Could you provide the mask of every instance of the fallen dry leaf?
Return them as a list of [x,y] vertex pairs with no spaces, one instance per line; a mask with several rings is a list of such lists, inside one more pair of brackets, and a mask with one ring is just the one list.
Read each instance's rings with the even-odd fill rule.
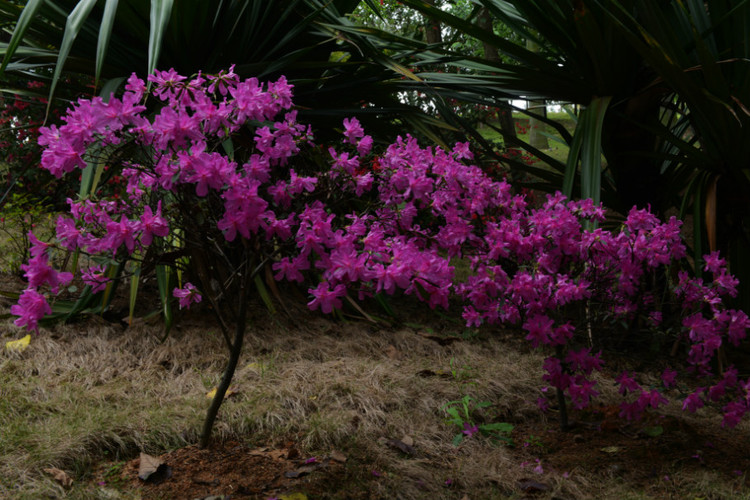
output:
[[141,451],[140,458],[139,472],[138,477],[142,480],[146,480],[157,471],[160,466],[165,463],[160,458],[151,456],[142,452]]
[[[218,391],[218,387],[215,387],[205,395],[209,399],[213,399]],[[232,396],[238,393],[236,392],[238,391],[231,389],[233,388],[229,388],[226,392],[224,398],[225,399],[227,399]]]
[[327,459],[322,462],[316,462],[304,465],[300,467],[293,471],[284,472],[284,476],[288,478],[298,478],[308,474],[317,470],[323,468],[327,467],[329,462]]
[[172,470],[162,459],[142,453],[140,455],[139,475],[138,476],[141,480],[150,482],[154,484],[159,484],[173,476],[172,475]]
[[330,454],[330,458],[335,461],[341,463],[343,463],[347,461],[348,457],[341,452],[339,451],[334,451]]
[[442,336],[426,332],[418,331],[416,334],[426,339],[431,340],[436,342],[442,346],[448,345],[456,341],[462,340],[458,337]]
[[248,452],[250,455],[257,456],[266,456],[270,448],[264,447],[263,448],[259,448],[253,449]]
[[400,440],[394,439],[390,439],[392,440],[387,440],[385,444],[393,448],[397,449],[406,454],[411,456],[416,454],[416,450],[412,446],[405,443]]
[[398,360],[401,358],[401,354],[395,346],[391,345],[389,345],[385,350],[385,352],[388,357],[393,360]]
[[10,341],[5,344],[6,350],[10,352],[21,352],[25,350],[29,346],[31,338],[31,335],[27,335],[20,339],[14,341]]
[[259,456],[266,457],[270,458],[274,460],[280,460],[288,458],[289,452],[285,450],[265,448],[255,448],[257,449],[250,450],[249,454],[253,456]]
[[72,486],[73,482],[72,478],[69,477],[66,472],[60,469],[56,468],[46,468],[42,470],[48,474],[52,475],[53,479],[60,484],[65,488],[68,488]]
[[534,493],[546,491],[550,490],[550,486],[546,484],[531,480],[519,480],[519,486],[524,492],[529,493]]

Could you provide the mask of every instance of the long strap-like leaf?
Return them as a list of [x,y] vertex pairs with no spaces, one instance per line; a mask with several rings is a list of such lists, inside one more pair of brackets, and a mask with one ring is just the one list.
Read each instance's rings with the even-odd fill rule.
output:
[[151,74],[155,70],[161,49],[163,39],[167,24],[171,16],[173,4],[173,0],[152,0],[151,4],[150,19],[149,47],[148,50],[148,73]]
[[0,69],[0,76],[4,72],[13,55],[23,39],[32,21],[43,4],[46,0],[29,0],[26,6],[21,13],[10,41],[8,44]]
[[96,54],[95,81],[95,87],[98,87],[101,71],[104,61],[111,36],[113,26],[119,0],[106,0],[105,8],[102,17],[99,33]]
[[601,161],[602,147],[601,143],[604,118],[612,96],[594,98],[586,109],[581,112],[581,116],[577,125],[569,153],[563,185],[563,194],[570,198],[572,198],[574,179],[580,157],[581,185],[581,198],[591,198],[597,205],[601,199]]
[[64,66],[66,60],[73,44],[89,14],[98,1],[96,0],[81,0],[68,16],[62,41],[59,49],[57,61],[54,72],[52,81],[50,86],[49,101],[52,102],[52,98]]

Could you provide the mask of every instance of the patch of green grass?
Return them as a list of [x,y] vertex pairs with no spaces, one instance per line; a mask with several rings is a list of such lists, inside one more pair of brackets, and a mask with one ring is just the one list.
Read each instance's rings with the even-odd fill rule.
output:
[[[563,163],[566,162],[569,151],[569,147],[562,140],[558,132],[554,128],[544,123],[544,133],[548,134],[548,139],[549,149],[542,150],[548,155]],[[516,126],[517,137],[525,142],[528,142],[530,133],[529,126],[529,119],[523,115],[516,113],[514,119]],[[562,124],[571,134],[575,128],[575,121],[566,113],[550,113],[548,117]],[[503,143],[502,135],[494,129],[489,127],[483,127],[479,131],[486,140]],[[546,165],[538,161],[537,165],[541,166]],[[499,123],[492,123],[492,125],[498,127]]]

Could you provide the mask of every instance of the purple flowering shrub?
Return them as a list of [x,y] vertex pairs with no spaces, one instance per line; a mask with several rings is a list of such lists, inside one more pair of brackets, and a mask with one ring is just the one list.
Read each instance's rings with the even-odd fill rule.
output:
[[[17,324],[36,331],[39,319],[50,313],[49,301],[74,275],[51,268],[48,256],[54,246],[92,256],[98,262],[78,272],[94,292],[107,286],[106,264],[137,262],[145,272],[154,263],[177,267],[197,283],[186,282],[171,293],[185,308],[206,296],[213,306],[234,295],[226,292],[238,276],[270,265],[274,278],[308,285],[309,307],[330,314],[350,291],[362,298],[399,292],[416,296],[432,307],[446,307],[452,297],[464,302],[463,317],[468,325],[500,324],[518,327],[533,346],[547,349],[543,379],[557,394],[562,407],[584,408],[597,393],[592,374],[603,367],[598,333],[615,322],[645,316],[654,330],[661,327],[663,303],[669,302],[682,320],[675,333],[688,348],[687,367],[707,382],[685,398],[683,408],[693,411],[707,402],[724,402],[725,425],[735,425],[748,410],[748,380],[739,380],[735,369],[728,369],[713,383],[711,361],[721,345],[740,343],[750,323],[745,313],[725,308],[722,297],[736,294],[736,283],[717,254],[706,255],[706,269],[714,277],[709,283],[681,274],[665,299],[647,286],[655,274],[668,269],[686,255],[676,218],[663,223],[646,210],[633,209],[618,232],[587,228],[604,219],[604,209],[588,200],[573,201],[551,194],[540,208],[530,208],[524,196],[514,195],[508,182],[494,180],[468,162],[472,157],[468,144],[457,144],[451,151],[421,147],[413,137],[400,138],[377,156],[372,153],[373,142],[355,118],[344,121],[343,143],[325,149],[315,147],[311,130],[296,121],[290,85],[283,79],[263,85],[253,78],[242,81],[231,71],[189,79],[171,71],[152,74],[150,96],[143,81],[132,75],[121,98],[81,100],[65,115],[65,125],[41,130],[42,167],[57,176],[85,167],[92,147],[128,154],[109,154],[124,183],[123,196],[106,195],[69,201],[71,215],[58,219],[56,243],[44,243],[32,238],[31,260],[24,268],[30,285],[12,309]],[[616,380],[627,399],[622,405],[622,416],[630,418],[667,403],[666,391],[641,387],[628,372]],[[472,273],[464,283],[455,282],[451,258],[467,259]],[[677,372],[669,369],[663,374],[664,390],[675,386]]]

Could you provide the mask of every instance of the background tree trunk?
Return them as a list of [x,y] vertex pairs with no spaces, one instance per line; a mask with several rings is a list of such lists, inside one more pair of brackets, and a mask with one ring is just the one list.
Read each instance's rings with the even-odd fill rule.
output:
[[[529,144],[538,149],[548,149],[549,145],[547,137],[544,133],[546,130],[546,124],[535,118],[529,116]],[[546,101],[528,101],[529,110],[545,117],[547,116]],[[534,52],[539,52],[539,46],[532,40],[526,39],[526,48]]]
[[[499,125],[504,134],[513,137],[517,137],[514,120],[512,114],[512,109],[509,102],[505,101],[500,101],[507,104],[499,110],[498,115]],[[488,10],[483,7],[477,19],[477,25],[481,28],[488,31],[493,31],[492,19]],[[495,62],[499,62],[500,58],[498,54],[497,48],[488,43],[483,41],[482,43],[485,60]]]
[[[425,39],[427,43],[432,44],[442,43],[442,28],[439,21],[431,18],[426,18],[424,27],[425,33]],[[425,2],[435,7],[435,0],[425,0]]]

